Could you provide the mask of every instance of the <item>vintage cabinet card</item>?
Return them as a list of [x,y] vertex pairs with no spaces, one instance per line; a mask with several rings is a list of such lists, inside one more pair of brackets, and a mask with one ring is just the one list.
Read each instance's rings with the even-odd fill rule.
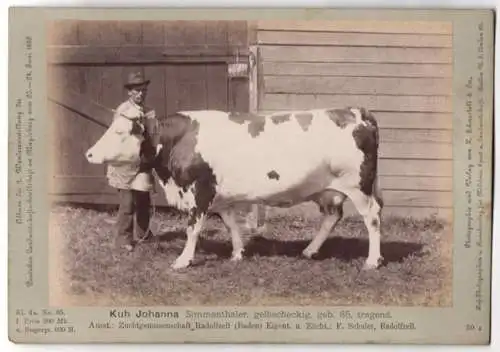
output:
[[17,343],[164,342],[203,342],[488,344],[490,339],[490,290],[492,182],[494,12],[485,10],[185,9],[77,9],[10,8],[9,104],[9,338]]

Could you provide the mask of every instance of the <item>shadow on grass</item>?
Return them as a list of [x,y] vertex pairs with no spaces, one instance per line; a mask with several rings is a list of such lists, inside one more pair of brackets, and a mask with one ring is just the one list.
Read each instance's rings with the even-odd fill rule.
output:
[[[245,246],[245,257],[258,256],[268,257],[275,256],[302,257],[302,252],[309,244],[311,240],[298,240],[284,241],[265,238],[261,236],[254,236]],[[368,255],[369,243],[368,239],[346,238],[337,236],[326,240],[319,251],[312,259],[323,260],[331,258],[335,258],[345,261],[350,261],[359,258],[364,258]],[[384,258],[384,264],[392,262],[401,262],[410,255],[423,256],[422,249],[423,245],[419,243],[393,241],[381,242],[381,253]],[[232,245],[230,241],[216,240],[204,238],[200,238],[196,249],[207,254],[214,254],[222,258],[230,258],[232,251]],[[168,242],[179,239],[185,240],[186,236],[185,232],[181,231],[163,233],[156,239],[160,242]]]

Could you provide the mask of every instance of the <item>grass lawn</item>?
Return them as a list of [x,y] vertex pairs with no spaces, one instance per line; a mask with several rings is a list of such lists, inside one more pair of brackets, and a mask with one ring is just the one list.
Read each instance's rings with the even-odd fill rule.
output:
[[126,253],[113,246],[114,227],[109,221],[114,218],[114,213],[65,205],[55,205],[52,210],[53,233],[51,246],[62,253],[55,265],[63,279],[59,283],[66,305],[210,305],[215,306],[238,305],[373,305],[408,306],[450,306],[452,290],[452,238],[451,225],[434,219],[419,220],[384,217],[382,221],[382,254],[387,262],[380,269],[372,271],[360,270],[368,252],[368,235],[361,218],[343,218],[322,248],[318,259],[313,260],[302,258],[300,254],[319,227],[318,218],[295,215],[271,215],[268,221],[268,232],[260,236],[245,236],[246,256],[243,261],[236,263],[229,261],[232,248],[230,238],[218,216],[209,218],[199,240],[193,266],[179,271],[172,270],[170,266],[182,250],[185,242],[184,230],[187,219],[183,215],[171,212],[157,212],[154,219],[165,231],[160,232],[159,241],[144,242],[133,253]]

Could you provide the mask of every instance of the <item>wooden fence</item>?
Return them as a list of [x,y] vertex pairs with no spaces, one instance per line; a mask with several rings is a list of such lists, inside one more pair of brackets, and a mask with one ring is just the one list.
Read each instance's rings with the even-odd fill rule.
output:
[[231,78],[228,74],[229,65],[238,61],[248,62],[247,22],[238,21],[167,21],[161,22],[115,21],[59,21],[51,23],[48,39],[49,113],[53,128],[52,139],[53,176],[50,190],[56,201],[95,203],[116,203],[115,191],[107,185],[104,166],[88,164],[83,153],[105,132],[104,126],[112,120],[111,110],[127,99],[123,84],[129,72],[141,69],[151,81],[148,93],[147,104],[155,108],[158,117],[183,109],[215,109],[248,111],[249,98],[247,78]]
[[279,21],[260,21],[252,24],[255,29],[254,44],[258,53],[258,97],[255,109],[262,112],[306,108],[362,106],[373,110],[381,125],[381,157],[379,171],[381,187],[384,193],[386,213],[419,216],[437,215],[447,217],[451,216],[453,202],[452,193],[452,27],[450,23],[432,22],[417,22]]
[[[160,116],[181,109],[207,108],[262,112],[305,108],[363,106],[373,110],[381,125],[380,181],[386,204],[385,213],[418,216],[436,215],[449,218],[452,212],[452,24],[437,22],[364,22],[279,21],[237,22],[219,21],[195,22],[109,22],[61,21],[52,24],[48,50],[50,116],[54,126],[53,141],[54,171],[52,194],[56,200],[93,203],[116,203],[116,196],[104,178],[104,167],[88,164],[83,156],[84,152],[104,131],[102,126],[112,119],[108,108],[114,108],[126,98],[122,83],[130,70],[143,69],[152,80],[148,101]],[[228,65],[238,60],[246,63],[251,50],[256,54],[256,66],[248,78],[232,78],[228,76]],[[353,213],[352,206],[348,205],[345,212]]]

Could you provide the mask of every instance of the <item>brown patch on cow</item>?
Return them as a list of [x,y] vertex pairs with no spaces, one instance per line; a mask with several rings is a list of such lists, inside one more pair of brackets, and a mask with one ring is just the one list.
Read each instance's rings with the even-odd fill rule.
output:
[[189,210],[188,218],[188,222],[187,223],[188,227],[194,227],[195,225],[200,219],[202,215],[203,214],[207,212],[199,211],[201,210],[197,207],[194,207]]
[[379,212],[379,216],[381,216],[381,212],[383,207],[384,207],[384,201],[382,195],[382,193],[379,187],[377,177],[376,177],[374,181],[373,194],[380,208]]
[[269,179],[273,179],[278,180],[280,179],[280,175],[274,170],[273,170],[269,172],[268,171],[267,175]]
[[378,124],[372,112],[364,108],[359,108],[359,110],[361,114],[361,119],[366,122],[367,122],[373,126],[378,128]]
[[157,133],[160,142],[163,146],[167,146],[172,143],[176,143],[186,132],[192,125],[193,122],[190,117],[179,113],[171,115],[159,120]]
[[279,124],[290,120],[291,114],[289,113],[285,113],[281,114],[275,114],[271,115],[270,119],[272,120],[274,124]]
[[145,129],[137,120],[131,120],[132,124],[132,126],[130,134],[135,135],[141,135],[144,133]]
[[249,113],[233,113],[235,112],[229,114],[229,119],[234,122],[242,125],[246,122],[248,122],[248,132],[253,138],[257,137],[260,133],[264,131],[265,124],[266,120],[265,116]]
[[230,120],[241,125],[245,123],[247,121],[252,121],[252,115],[247,113],[231,112],[228,115],[229,120]]
[[302,112],[300,113],[295,113],[294,116],[301,127],[304,131],[307,131],[311,123],[313,118],[313,114],[311,113],[306,112]]
[[147,118],[149,119],[145,119],[144,123],[145,133],[148,137],[148,138],[151,142],[152,145],[155,149],[159,142],[159,136],[158,131],[159,119],[155,119]]
[[325,113],[327,114],[331,121],[333,121],[337,126],[341,128],[345,128],[348,125],[356,122],[356,120],[355,116],[350,109],[333,109],[329,110],[326,110]]
[[202,156],[198,154],[199,163],[193,167],[191,171],[196,177],[194,184],[195,202],[197,207],[196,211],[198,214],[207,213],[210,205],[215,197],[216,193],[216,188],[217,182],[216,177],[213,170],[209,164],[203,160]]
[[195,150],[197,142],[198,133],[199,127],[199,123],[193,120],[189,127],[185,130],[183,135],[178,139],[173,147],[170,152],[170,161],[169,168],[180,172],[190,167],[196,161],[195,159],[196,155]]
[[197,140],[197,129],[198,123],[194,121],[188,116],[180,114],[175,114],[166,117],[160,121],[158,130],[160,143],[163,145],[157,157],[155,163],[155,169],[160,179],[165,183],[172,177],[173,173],[188,166],[193,158],[194,150]]
[[364,154],[364,159],[360,167],[360,185],[361,191],[367,195],[372,195],[374,192],[374,182],[376,181],[379,140],[379,134],[377,124],[373,116],[370,113],[371,117],[365,116],[364,118],[371,122],[367,126],[359,125],[353,130],[352,134],[357,146]]
[[265,123],[265,119],[264,119],[260,121],[255,121],[251,122],[248,126],[248,131],[253,138],[257,137],[260,133],[264,131]]
[[217,182],[212,168],[203,158],[201,154],[195,151],[200,124],[186,115],[176,114],[167,118],[159,128],[160,140],[163,146],[155,164],[155,169],[161,180],[166,183],[171,177],[177,186],[182,188],[186,192],[189,186],[194,185],[194,195],[196,207],[190,210],[190,219],[194,221],[207,212],[210,205],[216,194],[216,186]]

